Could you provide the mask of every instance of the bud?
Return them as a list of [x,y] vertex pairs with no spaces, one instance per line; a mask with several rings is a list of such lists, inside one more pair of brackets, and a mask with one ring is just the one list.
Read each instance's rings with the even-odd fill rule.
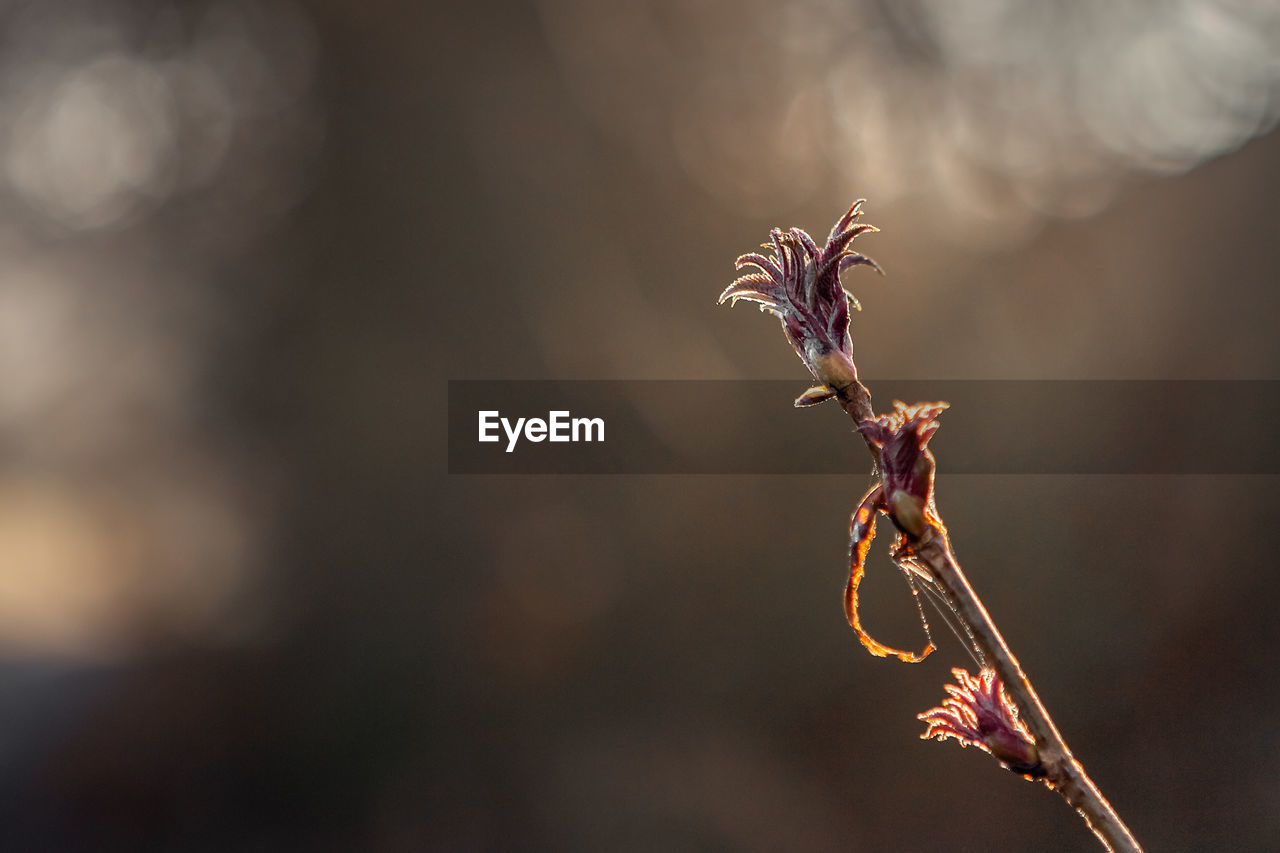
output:
[[959,684],[944,686],[948,696],[941,705],[917,716],[929,726],[921,738],[956,739],[964,746],[974,746],[993,755],[1007,768],[1031,779],[1045,776],[1034,740],[1018,716],[1018,710],[1006,694],[1002,683],[992,669],[983,669],[976,678],[963,669],[956,668],[951,671]]
[[910,407],[895,399],[893,412],[860,422],[857,430],[878,450],[878,464],[883,492],[886,496],[886,510],[898,529],[916,540],[931,526],[941,529],[941,522],[934,511],[933,490],[935,459],[926,445],[938,428],[937,415],[949,407],[946,402],[922,403]]
[[848,248],[859,234],[879,230],[868,224],[855,224],[864,200],[858,200],[834,226],[825,246],[820,249],[808,233],[798,228],[772,230],[767,248],[774,250],[771,258],[756,252],[738,257],[736,268],[754,266],[760,271],[737,278],[721,295],[718,302],[753,301],[780,319],[786,336],[815,379],[832,392],[822,397],[812,389],[796,401],[796,405],[811,405],[835,395],[858,379],[849,332],[849,306],[859,307],[856,299],[841,286],[840,273],[851,266],[865,265],[881,271],[873,260]]

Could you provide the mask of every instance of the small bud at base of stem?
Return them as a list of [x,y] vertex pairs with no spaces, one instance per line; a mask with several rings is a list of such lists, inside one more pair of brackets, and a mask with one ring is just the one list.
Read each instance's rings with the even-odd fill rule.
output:
[[857,372],[853,362],[843,353],[835,351],[828,351],[819,355],[815,355],[810,362],[814,375],[820,382],[829,387],[837,390],[845,388],[858,380]]
[[924,510],[924,501],[903,490],[896,490],[889,500],[890,516],[901,531],[914,538],[918,538],[924,533],[928,526]]

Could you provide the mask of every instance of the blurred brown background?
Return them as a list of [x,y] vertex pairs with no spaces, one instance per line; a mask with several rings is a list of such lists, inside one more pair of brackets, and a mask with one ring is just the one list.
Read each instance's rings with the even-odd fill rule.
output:
[[[445,380],[530,378],[794,378],[806,378],[770,319],[713,305],[737,257],[779,224],[822,232],[858,196],[882,232],[858,242],[889,274],[853,273],[855,343],[864,375],[912,379],[1276,379],[1280,219],[1280,8],[1261,0],[1061,2],[550,0],[456,4],[132,0],[10,3],[0,5],[0,842],[11,850],[675,851],[1096,849],[1080,821],[1053,794],[1015,778],[975,751],[919,741],[916,714],[941,700],[956,644],[915,668],[867,656],[840,612],[848,514],[868,482],[862,470],[821,477],[450,478],[445,472]],[[1077,753],[1149,850],[1271,850],[1277,845],[1277,578],[1270,543],[1278,504],[1268,477],[948,477],[940,459],[939,503],[963,562]],[[919,630],[904,586],[881,555],[865,585],[867,624],[886,642],[914,644]],[[1090,429],[1091,412],[1063,411],[1063,440]],[[848,429],[837,409],[795,413]],[[1221,412],[1221,441],[1232,442],[1233,412]],[[1159,422],[1131,425],[1159,442]]]

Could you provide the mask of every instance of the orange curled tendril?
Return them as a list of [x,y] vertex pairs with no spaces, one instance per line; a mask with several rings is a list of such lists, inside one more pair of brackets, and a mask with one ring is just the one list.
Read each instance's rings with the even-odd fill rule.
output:
[[865,572],[865,559],[875,535],[876,526],[875,515],[885,508],[883,489],[877,485],[864,498],[852,516],[850,532],[850,557],[851,571],[844,598],[846,618],[864,647],[872,654],[879,657],[894,656],[903,662],[916,663],[924,660],[935,648],[930,639],[922,651],[918,653],[896,649],[881,643],[869,635],[861,625],[858,613],[859,598],[858,589]]

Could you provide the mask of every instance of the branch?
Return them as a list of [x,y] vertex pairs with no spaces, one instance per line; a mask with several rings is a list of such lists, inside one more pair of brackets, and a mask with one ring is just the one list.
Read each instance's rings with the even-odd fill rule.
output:
[[963,621],[969,628],[986,661],[993,668],[1022,713],[1022,718],[1034,738],[1046,784],[1061,794],[1081,815],[1097,837],[1111,850],[1140,852],[1141,848],[1127,826],[1074,757],[1026,675],[957,562],[945,532],[938,533],[931,528],[924,538],[913,544],[915,555],[925,563]]
[[946,403],[896,404],[892,413],[876,416],[868,389],[858,380],[849,330],[849,308],[858,302],[841,286],[840,271],[861,264],[880,270],[874,261],[848,248],[857,236],[877,229],[858,223],[860,200],[837,222],[823,248],[800,228],[770,231],[771,258],[755,252],[739,257],[737,268],[754,267],[760,271],[741,276],[722,293],[719,302],[749,300],[780,319],[786,337],[818,383],[796,399],[795,406],[810,406],[835,398],[854,423],[872,455],[879,480],[855,511],[851,525],[851,574],[844,601],[850,623],[867,649],[878,656],[894,655],[905,661],[919,661],[932,650],[932,643],[921,653],[901,652],[874,641],[861,627],[857,614],[857,590],[879,512],[889,516],[899,533],[893,556],[915,588],[919,581],[940,594],[971,642],[985,669],[977,680],[962,670],[954,670],[962,685],[946,688],[951,696],[942,707],[919,716],[930,723],[925,736],[954,737],[994,754],[1007,768],[1045,782],[1081,814],[1092,831],[1109,850],[1142,852],[1134,837],[1070,751],[1028,679],[957,562],[934,500],[935,459],[927,446]]

